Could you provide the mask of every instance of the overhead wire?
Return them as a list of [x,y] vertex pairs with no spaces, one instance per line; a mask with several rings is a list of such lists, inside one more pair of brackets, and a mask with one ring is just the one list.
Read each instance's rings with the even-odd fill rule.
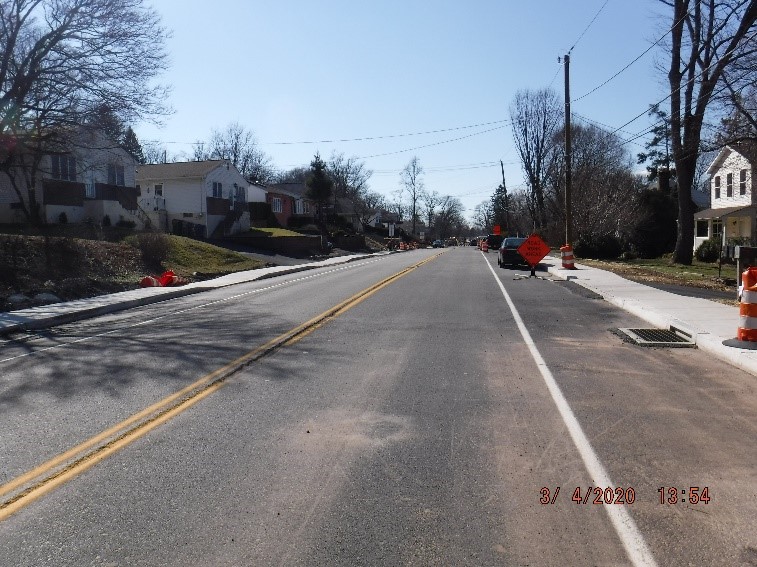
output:
[[375,136],[369,136],[353,138],[326,140],[308,141],[296,141],[268,142],[269,145],[290,145],[305,144],[328,143],[336,143],[366,141],[386,139],[432,134],[448,132],[474,128],[496,124],[504,124],[511,121],[507,119],[502,119],[488,122],[449,128],[440,129],[420,132]]
[[607,4],[608,4],[609,0],[606,0],[596,13],[592,19],[586,27],[581,33],[578,38],[574,43],[572,47],[568,51],[568,53],[571,53],[578,43],[584,36],[596,20]]
[[503,129],[505,125],[473,133],[468,135],[433,143],[400,150],[396,151],[357,157],[357,159],[366,159],[393,155],[441,145],[470,138],[476,136],[495,131]]
[[[668,34],[672,32],[675,27],[691,12],[687,11],[673,26],[639,55],[609,78],[586,93],[572,100],[572,102],[576,102],[590,95],[603,87],[625,71],[639,60],[662,41]],[[699,4],[703,0],[697,0],[695,6]]]

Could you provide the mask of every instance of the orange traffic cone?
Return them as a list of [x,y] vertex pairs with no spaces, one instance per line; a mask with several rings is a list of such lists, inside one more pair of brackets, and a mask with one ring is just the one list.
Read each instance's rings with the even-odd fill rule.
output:
[[482,240],[481,247],[482,251],[486,253],[488,253],[488,243],[486,240]]

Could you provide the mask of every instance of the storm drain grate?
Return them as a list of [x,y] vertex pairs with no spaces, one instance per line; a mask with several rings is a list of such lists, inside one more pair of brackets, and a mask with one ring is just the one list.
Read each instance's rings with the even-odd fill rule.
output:
[[616,330],[622,338],[640,346],[667,347],[675,348],[690,347],[695,347],[695,343],[691,335],[679,329],[672,327],[669,330],[661,329],[620,328]]

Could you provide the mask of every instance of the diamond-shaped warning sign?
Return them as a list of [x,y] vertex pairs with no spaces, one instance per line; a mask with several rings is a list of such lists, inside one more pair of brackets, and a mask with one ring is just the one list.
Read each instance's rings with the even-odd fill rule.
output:
[[519,247],[517,251],[533,269],[550,251],[549,247],[538,235],[534,234],[526,239]]

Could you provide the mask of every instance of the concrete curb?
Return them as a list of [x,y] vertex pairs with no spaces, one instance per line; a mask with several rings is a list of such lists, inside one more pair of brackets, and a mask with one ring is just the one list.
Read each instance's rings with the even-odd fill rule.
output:
[[0,336],[16,332],[42,329],[151,304],[221,288],[334,265],[339,265],[363,259],[385,255],[384,253],[342,256],[295,266],[273,267],[234,273],[201,282],[197,282],[175,288],[145,288],[90,298],[52,304],[5,313],[0,313]]
[[[757,351],[724,345],[722,341],[735,337],[738,320],[738,313],[734,308],[733,329],[733,336],[724,336],[709,329],[702,324],[694,324],[655,308],[654,302],[624,297],[620,291],[609,290],[609,286],[596,285],[578,276],[575,271],[549,264],[548,272],[557,278],[567,281],[571,281],[595,292],[602,296],[604,300],[626,311],[657,328],[667,329],[672,326],[691,334],[697,347],[727,363],[751,374],[757,377]],[[688,301],[693,305],[697,305],[689,298],[684,298],[671,293],[650,288],[655,295],[666,294],[674,297],[674,301]],[[629,289],[638,286],[642,288],[649,287],[634,282],[630,282],[622,287]],[[602,271],[595,268],[583,266],[579,269],[584,273],[588,273],[592,270]],[[713,303],[704,299],[695,301]]]

